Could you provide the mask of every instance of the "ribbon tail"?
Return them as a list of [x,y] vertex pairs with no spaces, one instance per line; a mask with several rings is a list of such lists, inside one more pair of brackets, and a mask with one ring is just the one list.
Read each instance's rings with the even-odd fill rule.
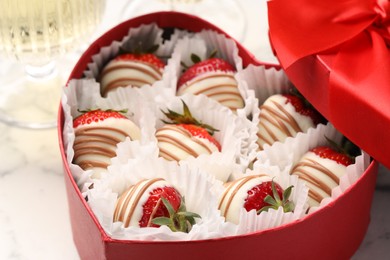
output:
[[[330,120],[341,132],[368,152],[375,151],[375,155],[386,156],[385,147],[390,147],[390,136],[387,132],[390,127],[390,58],[390,53],[383,38],[374,31],[368,31],[365,33],[360,34],[357,38],[342,45],[339,52],[334,61],[330,75],[329,90],[329,98]],[[382,158],[375,158],[381,161],[386,161]],[[379,149],[384,151],[378,152]]]

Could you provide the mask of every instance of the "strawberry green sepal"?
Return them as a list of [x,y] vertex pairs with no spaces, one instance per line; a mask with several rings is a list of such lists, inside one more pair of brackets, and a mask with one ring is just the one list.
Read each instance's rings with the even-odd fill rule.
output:
[[128,112],[128,109],[114,110],[116,109],[108,109],[104,110],[100,109],[96,108],[98,109],[88,109],[84,110],[78,109],[76,110],[80,113],[83,114],[93,111],[97,111],[99,110],[105,112],[117,112],[124,115]]
[[201,216],[196,213],[188,212],[185,205],[184,199],[183,197],[179,208],[176,213],[169,201],[163,197],[161,197],[162,202],[167,209],[169,213],[169,217],[157,217],[152,219],[152,223],[160,226],[164,225],[169,227],[173,232],[183,232],[188,233],[192,230],[192,226],[196,224],[196,218],[201,218]]
[[[202,62],[202,59],[197,55],[193,53],[192,53],[190,57],[192,62],[192,65]],[[217,51],[218,50],[213,50],[206,59],[206,60],[209,59],[216,57]],[[181,64],[184,69],[185,70],[189,68],[191,66],[189,66],[183,62],[181,62]]]
[[183,107],[183,114],[180,114],[176,112],[169,109],[168,109],[167,113],[162,110],[161,110],[164,115],[171,120],[171,122],[163,120],[162,121],[163,123],[168,124],[190,124],[198,126],[203,128],[206,129],[209,134],[212,135],[218,130],[207,124],[204,124],[193,117],[188,107],[184,101],[182,99]]
[[268,195],[266,196],[264,200],[267,204],[270,204],[267,206],[263,207],[257,211],[257,215],[264,211],[268,211],[269,209],[273,209],[277,210],[280,207],[282,207],[284,212],[292,212],[294,209],[294,204],[292,201],[288,201],[291,194],[293,186],[292,185],[285,189],[282,195],[281,199],[275,187],[274,181],[272,181],[271,184],[273,195],[274,196]]

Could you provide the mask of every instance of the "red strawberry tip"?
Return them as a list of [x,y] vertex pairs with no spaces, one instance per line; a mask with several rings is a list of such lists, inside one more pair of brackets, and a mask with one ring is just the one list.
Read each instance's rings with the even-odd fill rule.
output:
[[347,166],[351,164],[355,163],[355,157],[360,154],[360,149],[350,141],[344,137],[340,145],[332,140],[325,136],[326,140],[328,141],[328,145],[318,146],[310,150],[318,156],[322,158],[330,159],[340,164]]
[[75,128],[80,125],[89,124],[93,122],[96,122],[103,121],[106,119],[111,117],[116,118],[128,118],[123,113],[127,113],[127,109],[119,110],[115,110],[109,109],[107,110],[95,109],[93,110],[77,110],[82,114],[76,117],[73,121],[73,127]]
[[[215,57],[214,57],[196,63],[188,68],[183,73],[180,77],[177,83],[177,87],[179,88],[187,82],[191,80],[196,77],[205,73],[218,71],[229,72],[233,72],[237,71],[235,69],[230,63],[223,59]],[[181,64],[186,68],[185,64]]]

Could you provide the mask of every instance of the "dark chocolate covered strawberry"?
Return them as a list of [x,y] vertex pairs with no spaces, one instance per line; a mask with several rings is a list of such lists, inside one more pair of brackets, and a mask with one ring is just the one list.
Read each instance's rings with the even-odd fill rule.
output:
[[[223,59],[214,57],[202,61],[198,58],[193,58],[194,65],[185,70],[178,80],[177,89],[177,94],[182,95],[186,93],[196,94],[203,94],[217,101],[223,105],[233,110],[244,107],[244,101],[238,89],[237,81],[234,76],[236,70],[232,65]],[[197,57],[193,55],[192,57]]]
[[187,105],[183,101],[183,114],[180,114],[174,111],[168,109],[168,112],[163,112],[170,121],[162,121],[166,124],[155,132],[158,143],[159,151],[159,155],[165,159],[178,161],[186,159],[190,156],[197,157],[202,154],[209,154],[221,150],[221,146],[217,140],[213,136],[216,129],[195,119],[192,115]]
[[124,227],[134,226],[137,227],[158,227],[164,225],[168,226],[174,232],[178,231],[188,233],[196,222],[196,218],[201,218],[198,214],[186,211],[184,199],[176,189],[170,185],[162,178],[153,178],[155,179],[143,180],[132,186],[127,190],[118,198],[113,218],[114,222],[119,221],[123,222]]
[[222,216],[224,216],[227,221],[238,224],[240,211],[243,207],[247,211],[256,210],[258,214],[271,208],[277,209],[281,206],[286,213],[292,211],[294,207],[293,203],[288,200],[293,186],[291,186],[285,190],[277,183],[272,180],[272,178],[266,175],[251,175],[236,180],[227,184],[224,192],[220,198],[219,206]]

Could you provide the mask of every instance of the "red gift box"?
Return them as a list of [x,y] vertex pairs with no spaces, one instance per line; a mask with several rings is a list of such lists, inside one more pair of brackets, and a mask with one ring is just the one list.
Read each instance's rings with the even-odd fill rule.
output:
[[282,66],[289,78],[310,102],[341,132],[377,160],[390,168],[390,158],[387,154],[387,149],[390,145],[390,135],[386,132],[390,127],[390,56],[390,5],[388,0],[337,0],[333,1],[309,0],[290,1],[286,0],[277,0],[268,2],[270,37],[271,43]]
[[[348,259],[354,254],[363,239],[369,223],[371,203],[376,180],[377,164],[374,160],[359,180],[338,198],[319,210],[295,222],[275,228],[239,236],[204,240],[167,242],[114,240],[105,232],[84,198],[71,174],[64,148],[63,132],[64,116],[62,108],[60,108],[58,129],[61,153],[63,158],[65,174],[65,181],[74,240],[81,259],[171,259],[179,256],[188,259],[225,259],[229,260],[246,258],[257,259],[264,259],[268,258],[283,259],[287,257],[293,259]],[[127,33],[130,28],[154,22],[161,28],[175,27],[195,32],[205,28],[210,29],[223,33],[220,29],[205,21],[193,16],[171,12],[160,12],[139,17],[125,22],[117,26],[95,41],[81,57],[70,76],[71,80],[81,78],[88,64],[91,60],[91,56],[99,52],[102,47],[110,45],[112,41],[122,39]],[[269,64],[265,64],[256,60],[247,50],[237,43],[244,66],[249,64],[264,65],[268,67],[279,67]]]

